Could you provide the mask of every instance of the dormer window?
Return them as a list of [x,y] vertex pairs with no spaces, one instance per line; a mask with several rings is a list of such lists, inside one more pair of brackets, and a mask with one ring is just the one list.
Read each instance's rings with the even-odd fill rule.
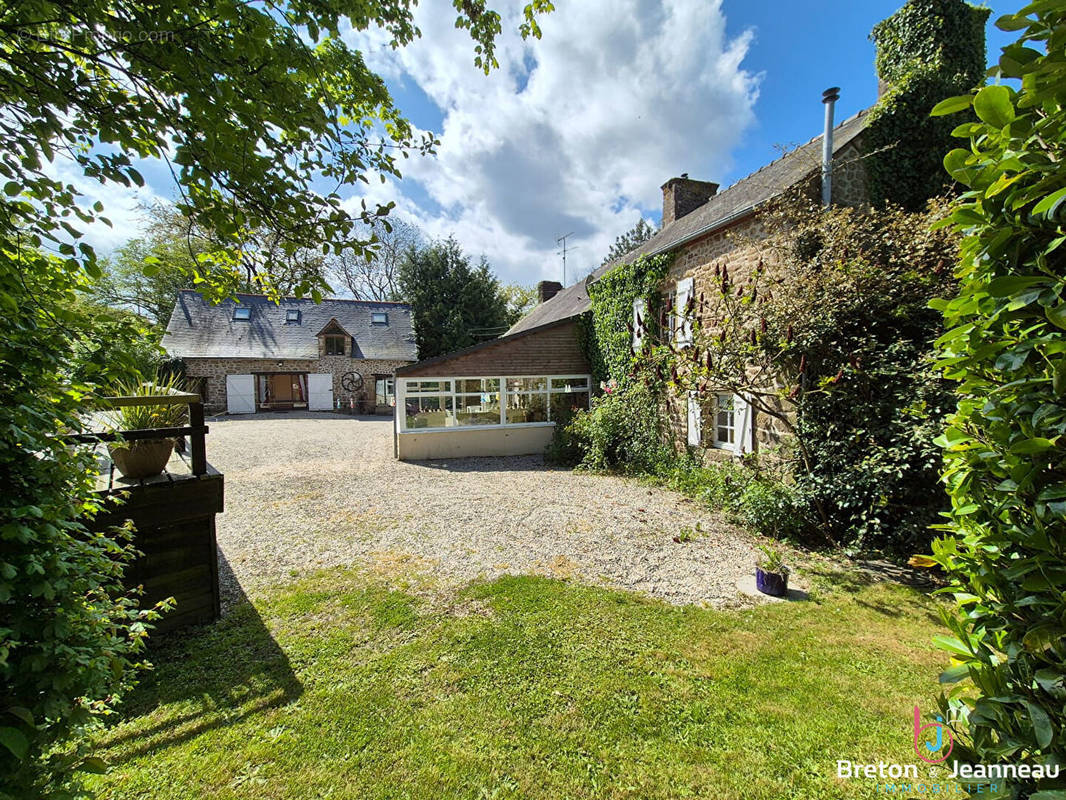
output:
[[371,323],[374,325],[388,325],[388,316],[386,312],[372,312],[371,317]]
[[238,321],[245,321],[250,320],[250,315],[251,309],[249,307],[238,306],[234,308],[233,316],[233,320]]
[[327,335],[324,337],[325,355],[330,356],[343,356],[345,353],[345,337],[340,335]]
[[288,309],[286,312],[286,324],[300,324],[300,311],[297,309]]

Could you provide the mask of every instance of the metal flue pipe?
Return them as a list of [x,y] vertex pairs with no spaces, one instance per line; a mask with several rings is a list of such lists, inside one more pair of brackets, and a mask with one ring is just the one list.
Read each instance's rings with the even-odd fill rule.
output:
[[839,99],[840,87],[831,87],[823,92],[823,97],[822,101],[825,106],[825,125],[823,137],[822,166],[822,203],[824,207],[830,207],[832,200],[832,169],[833,147],[834,113],[835,102]]

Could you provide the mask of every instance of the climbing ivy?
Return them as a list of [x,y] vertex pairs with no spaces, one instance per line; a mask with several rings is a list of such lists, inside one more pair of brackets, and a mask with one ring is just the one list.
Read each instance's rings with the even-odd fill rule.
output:
[[985,23],[991,10],[972,6],[962,0],[911,0],[897,12],[874,27],[871,36],[877,46],[876,65],[879,78],[890,85],[869,115],[865,136],[866,164],[871,200],[880,206],[890,201],[910,210],[921,210],[928,198],[942,194],[949,183],[940,166],[940,155],[952,146],[951,132],[957,122],[928,116],[930,109],[943,98],[964,93],[983,83],[985,56]]
[[[642,297],[648,309],[659,308],[659,289],[666,275],[672,260],[671,253],[649,257],[643,256],[631,262],[617,266],[589,286],[591,335],[587,337],[590,364],[603,366],[599,369],[606,378],[613,379],[623,386],[628,382],[633,358],[632,347],[633,302]],[[649,337],[657,336],[657,320],[650,318],[644,321]]]

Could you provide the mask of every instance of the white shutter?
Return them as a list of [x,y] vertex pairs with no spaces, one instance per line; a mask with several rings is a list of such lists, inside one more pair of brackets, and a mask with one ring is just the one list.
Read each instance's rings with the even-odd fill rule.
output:
[[253,375],[226,375],[226,384],[227,410],[228,414],[240,414],[255,413],[255,381]]
[[743,455],[752,452],[754,439],[753,430],[754,411],[750,403],[738,393],[733,399],[734,405],[735,438],[734,451],[737,455]]
[[332,386],[333,376],[329,374],[308,374],[308,409],[313,411],[333,410],[333,397]]
[[687,444],[694,447],[700,447],[702,440],[702,426],[701,409],[698,397],[695,391],[688,392],[687,425]]
[[632,325],[633,329],[632,340],[632,345],[634,352],[640,352],[643,342],[645,334],[647,321],[647,306],[645,298],[636,298],[633,303],[633,314]]
[[691,277],[677,282],[675,294],[675,342],[680,345],[688,345],[692,343],[693,333],[692,318],[687,312],[687,306],[694,293],[694,279]]

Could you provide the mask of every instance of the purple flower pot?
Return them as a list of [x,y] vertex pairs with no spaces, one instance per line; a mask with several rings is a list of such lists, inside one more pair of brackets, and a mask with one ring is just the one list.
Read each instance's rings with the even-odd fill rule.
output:
[[788,582],[788,576],[787,572],[779,573],[765,571],[757,566],[756,571],[756,586],[759,591],[768,595],[776,597],[783,597],[787,596],[788,590],[787,586]]

